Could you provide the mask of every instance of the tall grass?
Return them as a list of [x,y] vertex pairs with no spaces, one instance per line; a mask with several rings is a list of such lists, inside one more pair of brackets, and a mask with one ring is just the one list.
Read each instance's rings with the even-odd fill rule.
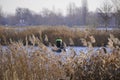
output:
[[[95,46],[105,46],[107,44],[109,36],[109,34],[112,34],[119,39],[120,39],[120,30],[113,30],[106,32],[105,30],[101,31],[101,30],[90,29],[82,30],[74,28],[74,30],[72,27],[72,29],[65,26],[57,26],[53,27],[47,26],[49,27],[45,26],[40,26],[36,27],[31,27],[19,28],[19,30],[16,26],[16,28],[10,28],[0,27],[0,44],[5,45],[11,44],[10,43],[10,38],[12,41],[19,42],[17,41],[22,40],[25,46],[25,43],[27,38],[29,41],[29,37],[31,37],[33,35],[39,39],[40,39],[40,41],[46,45],[49,45],[51,43],[53,46],[55,42],[55,39],[59,37],[63,39],[63,40],[66,44],[67,45],[71,45],[71,40],[72,40],[75,46],[82,46],[81,38],[85,38],[88,42],[90,38],[87,36],[94,35],[92,36],[96,39],[96,43],[92,44]],[[46,41],[45,39],[47,35],[48,40]],[[31,44],[31,42],[30,40],[28,44]]]
[[[120,78],[120,43],[119,39],[112,35],[109,36],[108,43],[108,47],[112,48],[110,53],[106,52],[105,52],[103,48],[96,51],[93,51],[92,49],[92,45],[91,46],[87,45],[89,47],[91,47],[91,50],[88,50],[88,53],[85,54],[84,52],[80,51],[80,53],[78,54],[71,48],[69,52],[70,53],[62,51],[59,55],[57,55],[46,47],[41,41],[40,38],[36,37],[33,34],[30,38],[30,40],[27,38],[26,39],[26,43],[25,47],[23,41],[14,42],[13,40],[10,40],[10,44],[6,47],[4,49],[2,45],[0,45],[0,80],[98,80],[119,80]],[[86,40],[86,43],[88,44],[92,43],[91,44],[95,43],[94,37],[91,35],[84,38],[82,39]],[[37,48],[39,49],[35,49],[35,45],[37,42],[38,47]],[[32,43],[32,46],[28,45],[29,41]],[[90,38],[87,40],[85,39],[88,37]],[[63,34],[60,32],[59,32],[59,33]]]

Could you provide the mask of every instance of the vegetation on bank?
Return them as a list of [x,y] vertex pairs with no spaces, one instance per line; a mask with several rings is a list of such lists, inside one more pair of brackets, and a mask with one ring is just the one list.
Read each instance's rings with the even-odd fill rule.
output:
[[[8,27],[0,27],[0,44],[2,45],[6,45],[10,44],[10,42],[11,40],[15,42],[21,41],[25,44],[24,45],[26,44],[26,40],[30,41],[27,43],[30,45],[32,44],[30,38],[34,36],[35,37],[36,37],[43,43],[48,46],[49,44],[54,45],[55,41],[55,39],[59,37],[63,39],[64,43],[69,46],[70,45],[79,46],[83,46],[82,42],[81,41],[82,38],[85,38],[88,42],[90,39],[89,35],[90,36],[92,36],[96,39],[96,43],[93,44],[93,46],[106,46],[108,41],[109,35],[110,34],[112,34],[119,39],[120,39],[120,30],[111,30],[106,32],[105,30],[101,30],[89,29],[81,30],[77,28],[70,28],[63,26],[57,26],[53,27],[47,26],[49,27],[45,26],[38,26],[40,27],[36,26],[38,27],[28,27],[20,28],[14,27],[16,28]],[[71,41],[75,43],[74,44],[70,44]],[[37,43],[36,44],[37,46]]]
[[[90,35],[91,40],[90,38],[91,41],[87,41],[86,39],[82,39],[83,44],[92,49],[89,50],[88,48],[88,53],[85,54],[82,50],[78,54],[71,48],[69,52],[65,52],[63,51],[59,54],[57,55],[46,47],[42,42],[41,44],[41,40],[36,37],[32,35],[32,36],[30,39],[33,45],[31,45],[31,46],[27,44],[24,47],[22,40],[18,42],[13,42],[11,39],[9,44],[6,49],[5,47],[4,49],[2,45],[0,45],[0,80],[98,80],[119,80],[120,78],[120,49],[119,44],[120,46],[120,40],[111,34],[108,40],[108,46],[111,50],[111,52],[105,52],[103,48],[99,49],[95,51],[91,48],[94,46],[86,45],[86,43],[94,43],[95,41],[94,37],[91,37]],[[35,46],[34,46],[37,42],[39,50],[35,50]],[[30,41],[26,40],[26,44],[27,43]]]

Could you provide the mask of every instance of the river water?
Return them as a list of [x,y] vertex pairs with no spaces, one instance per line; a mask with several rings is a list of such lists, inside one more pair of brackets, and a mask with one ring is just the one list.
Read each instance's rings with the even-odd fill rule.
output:
[[[75,46],[73,47],[66,47],[66,49],[65,49],[67,53],[71,53],[69,52],[74,51],[78,54],[81,52],[88,53],[90,50],[95,51],[99,50],[101,47],[95,47],[91,48],[85,47],[79,47],[81,46],[77,47]],[[32,47],[34,46],[26,47],[25,46],[21,48],[25,49],[28,53],[31,52],[35,52],[37,50],[42,50],[38,47]],[[2,49],[3,52],[7,50],[8,48],[9,50],[8,46],[1,46],[0,49]],[[106,48],[106,46],[105,49],[108,50],[106,51],[110,53],[112,50],[110,48]],[[52,51],[52,48],[50,47],[47,48],[49,49],[47,50]]]

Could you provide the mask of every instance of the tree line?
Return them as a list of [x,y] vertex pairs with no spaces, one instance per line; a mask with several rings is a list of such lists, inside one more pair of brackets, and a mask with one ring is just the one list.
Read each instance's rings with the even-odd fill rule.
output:
[[[17,8],[14,15],[10,15],[4,16],[1,11],[1,15],[0,24],[5,25],[12,25],[12,26],[16,25],[20,26],[29,25],[33,26],[31,25],[53,25],[51,26],[58,25],[62,25],[73,26],[77,25],[75,26],[83,25],[82,15],[82,11],[81,7],[76,7],[74,3],[71,3],[67,9],[67,14],[65,15],[62,14],[62,12],[55,12],[52,10],[46,9],[48,8],[43,9],[40,13],[36,13],[27,8]],[[93,15],[92,12],[91,14]]]
[[[5,15],[4,14],[2,10],[2,6],[0,9],[0,25],[21,26],[29,26],[46,25],[52,25],[50,26],[60,25],[73,26],[77,26],[92,25],[94,26],[99,25],[103,25],[107,26],[110,25],[114,25],[114,24],[118,26],[120,26],[120,9],[119,4],[120,6],[120,1],[118,0],[111,0],[112,2],[112,4],[108,3],[110,2],[105,1],[101,7],[97,8],[96,12],[89,12],[87,8],[77,7],[74,3],[70,3],[67,9],[67,14],[65,15],[62,14],[62,12],[56,12],[52,10],[46,9],[48,8],[42,9],[44,10],[39,13],[36,13],[31,10],[27,8],[17,8],[15,12],[15,14],[9,15],[11,14]],[[114,8],[114,12],[113,10]]]

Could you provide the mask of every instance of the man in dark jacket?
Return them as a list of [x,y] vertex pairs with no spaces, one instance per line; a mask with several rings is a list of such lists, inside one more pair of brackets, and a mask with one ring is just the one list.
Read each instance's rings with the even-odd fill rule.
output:
[[62,48],[63,47],[63,43],[61,38],[57,38],[56,40],[56,44],[57,48]]

